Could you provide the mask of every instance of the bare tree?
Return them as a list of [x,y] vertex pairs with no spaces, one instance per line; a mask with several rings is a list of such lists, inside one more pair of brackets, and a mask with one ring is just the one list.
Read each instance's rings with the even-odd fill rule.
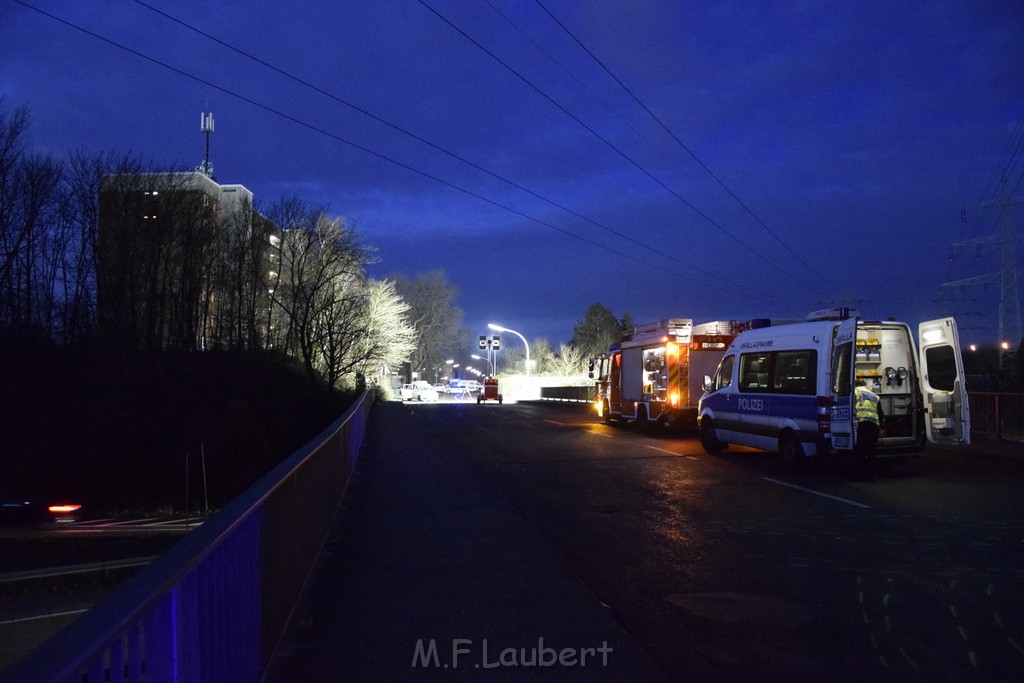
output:
[[469,333],[462,323],[462,310],[455,305],[457,290],[448,280],[444,270],[436,270],[420,274],[413,280],[398,275],[394,279],[398,292],[409,306],[409,321],[416,331],[416,348],[408,358],[414,371],[423,372],[466,348],[469,340]]
[[2,298],[0,302],[0,322],[8,322],[13,296],[10,273],[25,246],[30,228],[20,216],[19,205],[21,201],[20,168],[25,151],[24,135],[28,122],[27,108],[20,107],[10,116],[0,109],[0,283]]
[[272,224],[254,209],[250,201],[246,200],[221,216],[217,232],[216,254],[212,276],[208,282],[207,300],[209,313],[206,317],[210,347],[234,349],[255,349],[265,346],[264,334],[270,330],[266,319],[270,304],[268,283],[276,274],[275,266],[271,265],[271,255],[276,251],[271,244]]
[[389,368],[395,367],[407,360],[416,347],[416,331],[408,321],[407,317],[409,306],[398,293],[394,282],[387,280],[371,280],[366,281],[368,326],[367,333],[355,351],[359,363],[356,371],[366,377],[379,377]]
[[288,199],[272,207],[268,217],[283,229],[278,241],[279,272],[272,287],[274,304],[281,312],[282,321],[287,328],[284,338],[285,351],[300,359],[311,374],[321,374],[333,388],[346,373],[354,372],[359,363],[356,349],[360,341],[368,334],[367,297],[364,268],[368,258],[366,251],[360,247],[354,230],[343,219],[327,219],[322,210],[311,210],[296,199]]
[[0,325],[36,334],[49,335],[54,327],[54,303],[57,261],[55,243],[62,242],[62,235],[53,231],[60,213],[59,190],[62,178],[61,165],[51,157],[30,154],[25,146],[24,134],[28,124],[27,110],[22,107],[9,116],[0,110]]
[[217,235],[216,198],[201,176],[194,173],[159,172],[155,173],[120,173],[104,176],[101,192],[100,212],[101,216],[97,256],[98,278],[98,305],[106,343],[124,348],[193,350],[202,346],[209,310],[209,281],[213,277],[216,252],[214,247]]
[[552,358],[550,368],[551,374],[562,376],[568,376],[585,374],[589,357],[583,350],[570,344],[561,344],[558,353]]
[[0,282],[6,295],[0,305],[7,323],[16,328],[34,328],[48,332],[49,310],[47,288],[50,273],[46,259],[49,254],[51,237],[50,228],[58,213],[57,191],[61,181],[61,167],[52,157],[25,155],[13,167],[12,189],[14,194],[3,239],[4,262],[0,274]]

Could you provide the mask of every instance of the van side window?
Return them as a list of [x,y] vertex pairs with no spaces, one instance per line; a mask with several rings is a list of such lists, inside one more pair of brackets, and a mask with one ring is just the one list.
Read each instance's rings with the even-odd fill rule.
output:
[[729,386],[732,384],[732,375],[735,357],[731,355],[724,358],[718,369],[712,389],[716,391]]
[[957,372],[954,349],[950,346],[940,346],[926,349],[925,353],[927,365],[927,382],[932,388],[943,391],[953,391]]
[[740,358],[739,381],[739,391],[746,391],[765,392],[770,391],[769,376],[773,354],[760,352],[759,353],[741,354]]
[[795,351],[781,351],[776,353],[774,363],[775,372],[772,381],[772,390],[777,393],[794,394],[816,394],[816,381],[817,353],[813,350],[797,350]]

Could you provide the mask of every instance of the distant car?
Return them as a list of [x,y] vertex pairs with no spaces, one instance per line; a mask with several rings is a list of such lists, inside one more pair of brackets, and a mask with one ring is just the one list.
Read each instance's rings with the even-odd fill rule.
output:
[[412,398],[419,401],[424,401],[437,402],[439,398],[438,392],[427,381],[416,381],[411,384],[412,392]]
[[482,385],[477,380],[452,380],[446,389],[445,392],[449,394],[456,394],[477,393],[481,391]]
[[83,506],[77,503],[57,502],[48,504],[32,497],[24,496],[9,495],[0,498],[0,525],[7,524],[34,524],[48,522],[73,522],[77,520]]
[[439,394],[446,393],[447,386],[443,383],[437,383],[433,385],[434,390]]

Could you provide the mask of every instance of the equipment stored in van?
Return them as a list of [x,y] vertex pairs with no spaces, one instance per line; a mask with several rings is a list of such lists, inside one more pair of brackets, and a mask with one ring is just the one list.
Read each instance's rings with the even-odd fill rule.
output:
[[[780,452],[788,465],[796,465],[811,456],[852,451],[856,445],[855,388],[858,380],[879,397],[880,429],[874,452],[877,457],[902,456],[920,451],[927,442],[964,446],[970,442],[969,407],[965,388],[964,371],[956,324],[953,318],[936,319],[919,325],[917,347],[908,324],[892,321],[861,321],[857,316],[842,320],[834,318],[776,325],[765,319],[760,327],[743,331],[733,340],[713,375],[704,377],[704,393],[699,404],[699,426],[703,448],[713,454],[731,443]],[[830,318],[820,312],[815,317]]]
[[606,423],[631,420],[642,430],[669,425],[695,424],[701,391],[701,377],[713,371],[737,331],[736,324],[730,321],[711,322],[694,326],[691,319],[673,318],[637,326],[630,336],[591,362],[590,377],[596,379],[597,391],[596,409]]

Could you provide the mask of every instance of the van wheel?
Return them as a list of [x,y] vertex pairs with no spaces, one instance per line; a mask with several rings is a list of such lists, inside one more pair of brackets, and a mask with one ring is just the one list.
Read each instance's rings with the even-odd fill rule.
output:
[[802,469],[805,463],[805,456],[801,445],[797,438],[793,436],[786,436],[781,444],[779,451],[783,465],[788,469],[794,471]]
[[718,440],[713,423],[709,420],[703,420],[701,426],[700,437],[703,448],[709,454],[715,454],[723,450],[727,445]]

